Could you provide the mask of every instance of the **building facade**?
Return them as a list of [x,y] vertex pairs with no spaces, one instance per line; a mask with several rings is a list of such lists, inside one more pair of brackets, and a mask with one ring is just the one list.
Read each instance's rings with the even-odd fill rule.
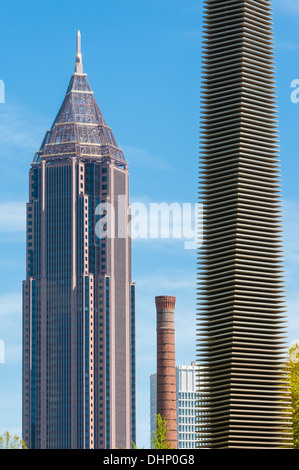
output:
[[208,397],[206,420],[203,425],[206,430],[206,446],[213,448],[276,448],[291,445],[289,387],[282,377],[281,368],[287,346],[287,326],[285,313],[280,173],[277,131],[277,112],[275,90],[275,71],[271,0],[205,0],[204,5],[203,75],[202,147],[200,197],[204,210],[203,245],[200,252],[201,261],[199,265],[198,361],[202,363],[204,374],[203,381]]
[[71,449],[114,448],[130,448],[136,440],[135,419],[135,286],[131,279],[131,241],[128,233],[129,177],[127,163],[100,111],[83,69],[81,51],[81,36],[78,32],[76,66],[60,109],[31,165],[29,176],[29,201],[27,205],[27,255],[26,278],[23,284],[23,438],[29,448]]
[[[197,384],[197,368],[195,362],[190,365],[182,365],[176,366],[176,402],[177,424],[177,448],[182,449],[187,449],[201,447],[203,436],[197,432],[198,424],[203,417],[202,413],[207,411],[202,411],[202,407],[205,405],[206,397],[202,390],[198,391]],[[150,375],[150,437],[156,430],[157,400],[157,373]]]

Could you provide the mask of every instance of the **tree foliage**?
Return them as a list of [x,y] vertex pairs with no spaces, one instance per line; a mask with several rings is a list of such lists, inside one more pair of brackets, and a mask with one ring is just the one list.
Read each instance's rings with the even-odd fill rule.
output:
[[155,449],[167,449],[171,448],[171,444],[172,443],[167,440],[166,436],[168,429],[167,421],[165,417],[160,414],[159,413],[156,417],[156,432],[153,433],[152,438],[152,448]]
[[19,436],[10,434],[9,431],[5,431],[1,436],[0,434],[0,449],[27,449],[27,447],[25,443]]
[[299,449],[299,343],[294,343],[289,350],[288,361],[290,378],[291,390],[292,417],[293,437],[293,443],[295,449]]

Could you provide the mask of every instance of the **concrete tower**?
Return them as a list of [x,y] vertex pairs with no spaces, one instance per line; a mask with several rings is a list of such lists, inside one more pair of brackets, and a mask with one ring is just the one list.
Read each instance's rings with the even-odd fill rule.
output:
[[203,87],[201,194],[204,210],[204,238],[200,268],[200,306],[198,318],[198,358],[203,367],[203,384],[209,398],[202,424],[206,432],[206,445],[213,448],[276,448],[290,445],[292,439],[289,430],[290,406],[288,386],[282,377],[281,366],[287,345],[283,275],[283,255],[281,214],[280,175],[277,132],[277,114],[275,92],[271,0],[205,0],[204,5]]
[[171,443],[171,447],[177,448],[177,422],[176,399],[176,378],[175,355],[175,323],[174,319],[175,297],[169,296],[159,296],[155,298],[157,314],[157,413],[165,417],[168,425],[167,440]]
[[[72,76],[59,112],[34,159],[30,169],[29,201],[27,205],[27,267],[23,290],[23,437],[29,448],[69,449],[112,448],[129,448],[136,439],[135,432],[135,287],[131,280],[131,242],[127,232],[129,197],[129,175],[126,161],[102,115],[83,69],[81,50],[81,36],[78,32],[75,72]],[[119,236],[119,220],[124,225]],[[109,204],[113,207],[115,214],[108,210]]]

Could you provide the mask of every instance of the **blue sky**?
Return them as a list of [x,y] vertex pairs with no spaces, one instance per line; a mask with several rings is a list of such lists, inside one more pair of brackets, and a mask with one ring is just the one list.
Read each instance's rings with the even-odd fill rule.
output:
[[[39,147],[45,132],[51,125],[62,101],[70,77],[74,70],[76,35],[78,27],[82,35],[83,64],[103,115],[129,162],[131,201],[197,203],[197,179],[200,113],[200,80],[202,0],[101,0],[23,1],[1,2],[0,27],[0,77],[5,83],[6,102],[0,106],[0,338],[5,344],[5,363],[0,365],[0,432],[6,429],[21,434],[21,285],[25,275],[25,206],[28,190],[28,172],[34,153]],[[137,286],[137,447],[149,447],[149,375],[155,371],[156,364],[155,295],[176,295],[176,364],[188,364],[195,359],[196,285],[196,250],[185,250],[183,240],[138,240],[133,243],[133,278]],[[299,338],[298,293],[299,277],[299,218],[298,161],[299,105],[291,102],[291,82],[299,77],[299,5],[297,0],[274,0],[274,13],[278,103],[279,109],[285,234],[286,277],[289,325],[289,341]]]

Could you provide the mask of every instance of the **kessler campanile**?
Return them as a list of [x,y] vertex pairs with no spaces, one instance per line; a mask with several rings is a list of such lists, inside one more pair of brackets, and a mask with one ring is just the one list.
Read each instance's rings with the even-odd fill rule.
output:
[[[27,255],[26,278],[23,284],[23,438],[29,448],[72,449],[130,448],[136,440],[135,429],[135,286],[131,280],[131,243],[127,231],[129,196],[129,179],[127,163],[100,111],[83,69],[81,50],[81,36],[78,31],[76,65],[59,112],[34,159],[30,169],[29,201],[27,205]],[[105,210],[110,203],[115,212]]]
[[203,84],[201,195],[204,209],[204,237],[200,267],[200,306],[198,318],[198,356],[202,366],[202,379],[207,399],[203,407],[201,426],[204,435],[203,445],[213,448],[277,448],[290,446],[292,441],[290,430],[290,390],[281,372],[287,346],[287,327],[285,315],[280,173],[278,146],[273,30],[271,0],[205,0],[204,5]]

